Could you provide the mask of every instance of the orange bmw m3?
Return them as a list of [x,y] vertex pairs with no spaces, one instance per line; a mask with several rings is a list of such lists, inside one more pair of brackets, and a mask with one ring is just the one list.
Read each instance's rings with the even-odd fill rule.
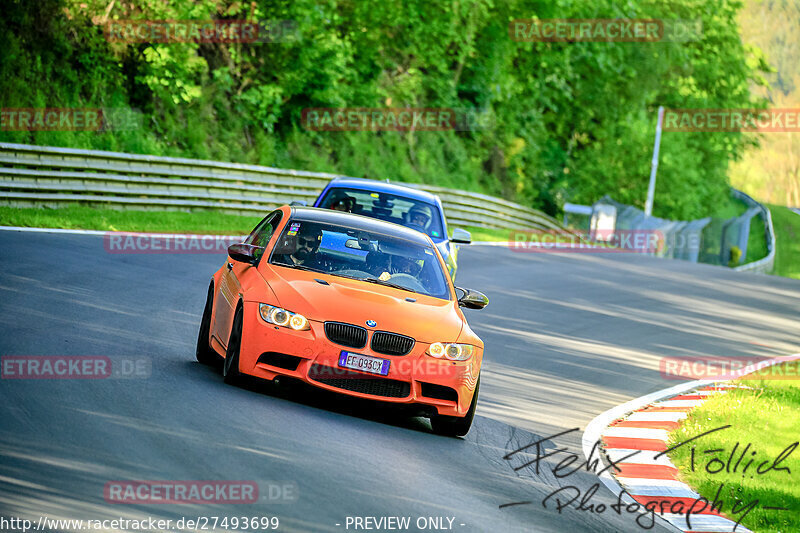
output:
[[283,206],[266,216],[243,242],[229,247],[227,261],[211,279],[198,337],[196,356],[199,363],[212,364],[224,357],[223,374],[226,383],[235,383],[243,375],[270,380],[287,377],[301,380],[313,386],[356,397],[408,405],[415,413],[429,417],[435,433],[460,437],[469,431],[477,404],[484,343],[470,328],[460,307],[482,309],[489,301],[481,292],[454,287],[439,252],[429,236],[390,222],[332,210]]

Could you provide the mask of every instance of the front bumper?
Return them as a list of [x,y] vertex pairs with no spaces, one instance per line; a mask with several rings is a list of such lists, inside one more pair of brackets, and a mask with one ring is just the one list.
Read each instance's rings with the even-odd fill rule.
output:
[[[483,350],[479,347],[468,361],[453,361],[433,358],[425,354],[430,344],[417,341],[409,354],[402,356],[392,356],[375,352],[370,349],[371,331],[365,348],[353,348],[333,343],[326,336],[323,322],[309,321],[310,330],[296,331],[266,323],[258,314],[258,303],[245,301],[243,312],[243,328],[240,352],[240,371],[244,374],[269,380],[282,375],[298,379],[313,386],[360,398],[424,407],[441,415],[465,416],[471,403],[480,369]],[[390,361],[388,374],[383,376],[338,367],[339,356],[343,350]]]

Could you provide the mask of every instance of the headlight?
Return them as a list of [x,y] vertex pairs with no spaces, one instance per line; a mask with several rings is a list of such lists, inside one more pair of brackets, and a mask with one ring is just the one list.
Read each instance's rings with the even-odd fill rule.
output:
[[271,324],[283,327],[287,327],[297,331],[310,329],[309,321],[303,315],[291,312],[281,308],[261,303],[259,306],[259,311],[263,320]]
[[431,344],[427,351],[427,354],[436,358],[444,358],[456,361],[463,361],[469,359],[473,354],[474,348],[472,345],[452,343],[443,343],[438,342]]

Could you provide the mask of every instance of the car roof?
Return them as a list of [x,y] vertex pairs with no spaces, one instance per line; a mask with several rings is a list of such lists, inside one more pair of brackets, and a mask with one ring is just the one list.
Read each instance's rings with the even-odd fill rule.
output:
[[341,188],[366,189],[375,192],[392,194],[405,197],[435,205],[438,203],[435,195],[425,191],[411,187],[388,182],[363,178],[336,178],[328,184],[328,188],[336,187]]
[[305,221],[316,222],[345,226],[357,230],[386,234],[399,237],[427,246],[431,244],[427,236],[419,231],[397,224],[370,217],[330,209],[307,207],[293,206],[291,216],[300,218]]

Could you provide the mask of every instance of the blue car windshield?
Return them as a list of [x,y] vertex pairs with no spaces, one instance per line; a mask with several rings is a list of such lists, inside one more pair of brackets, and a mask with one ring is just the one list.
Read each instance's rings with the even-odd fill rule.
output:
[[436,205],[392,194],[359,189],[331,187],[324,196],[318,207],[342,210],[399,224],[425,233],[434,239],[443,239],[444,235],[439,209]]
[[407,292],[412,292],[447,300],[451,299],[449,284],[436,252],[432,246],[385,234],[365,231],[342,226],[310,221],[295,218],[289,220],[272,251],[270,264],[324,273],[392,287]]

